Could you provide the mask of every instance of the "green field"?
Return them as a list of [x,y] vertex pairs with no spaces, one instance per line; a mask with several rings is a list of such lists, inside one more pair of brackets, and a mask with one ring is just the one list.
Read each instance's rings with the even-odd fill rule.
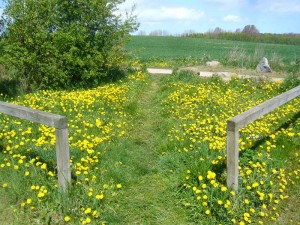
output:
[[252,56],[256,54],[258,57],[265,56],[271,59],[275,55],[281,58],[282,61],[288,64],[295,61],[300,58],[300,45],[293,45],[271,44],[236,41],[222,40],[199,38],[175,37],[145,36],[132,36],[131,40],[127,45],[127,50],[133,54],[133,55],[144,62],[148,62],[152,60],[171,60],[192,58],[201,60],[210,59],[224,61],[231,51],[238,47],[246,56]]

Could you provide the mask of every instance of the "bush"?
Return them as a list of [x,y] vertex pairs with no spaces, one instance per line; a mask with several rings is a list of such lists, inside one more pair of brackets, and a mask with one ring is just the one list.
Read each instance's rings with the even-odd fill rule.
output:
[[4,47],[5,56],[1,61],[9,66],[16,68],[18,78],[23,82],[27,90],[40,88],[47,89],[52,88],[56,89],[61,88],[95,85],[104,77],[114,75],[109,71],[115,71],[119,69],[125,56],[123,48],[124,43],[128,40],[129,33],[137,28],[136,18],[129,13],[125,20],[122,20],[120,15],[115,14],[118,5],[124,0],[92,1],[79,0],[75,1],[55,0],[28,0],[24,2],[23,0],[8,1],[5,11],[6,16],[2,18],[7,27],[3,33],[3,37],[6,45]]

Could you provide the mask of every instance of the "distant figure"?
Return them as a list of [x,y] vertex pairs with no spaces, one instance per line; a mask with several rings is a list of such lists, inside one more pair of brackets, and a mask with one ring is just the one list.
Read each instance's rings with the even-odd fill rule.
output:
[[256,68],[256,71],[262,73],[271,73],[272,71],[268,63],[268,62],[267,58],[263,57],[260,61]]

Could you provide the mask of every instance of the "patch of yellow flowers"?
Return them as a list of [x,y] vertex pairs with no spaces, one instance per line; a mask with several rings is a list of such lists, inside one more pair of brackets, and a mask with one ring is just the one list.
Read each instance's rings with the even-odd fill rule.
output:
[[[226,142],[227,138],[226,127],[228,119],[261,103],[275,96],[280,94],[281,83],[258,82],[251,80],[239,80],[235,78],[228,82],[223,82],[219,80],[203,82],[197,85],[187,82],[174,82],[170,84],[172,91],[163,103],[164,110],[175,122],[168,134],[170,142],[175,146],[174,150],[181,154],[185,154],[190,164],[190,169],[187,170],[183,186],[193,199],[188,198],[184,201],[184,205],[192,209],[194,221],[200,221],[205,216],[209,216],[212,224],[262,224],[266,221],[274,221],[280,216],[277,210],[277,205],[289,197],[286,193],[286,187],[299,179],[299,154],[294,152],[291,159],[298,167],[293,169],[285,167],[278,155],[288,150],[291,152],[298,151],[291,143],[297,143],[299,149],[300,137],[300,118],[293,120],[293,116],[299,111],[300,105],[299,97],[269,114],[243,128],[240,132],[240,160],[239,193],[235,193],[226,187]],[[289,141],[289,150],[284,144]],[[290,122],[290,126],[281,125]]]
[[[145,80],[147,73],[140,71],[134,71],[129,77],[127,82],[121,81],[119,83],[103,85],[89,90],[63,91],[53,91],[45,90],[23,96],[11,101],[11,103],[66,116],[68,120],[72,178],[73,185],[72,190],[76,190],[80,201],[71,204],[70,208],[64,208],[59,211],[62,215],[58,217],[57,223],[66,222],[64,223],[99,224],[103,223],[103,218],[97,210],[105,202],[107,196],[122,188],[122,184],[111,181],[105,184],[100,175],[106,171],[99,167],[101,160],[101,155],[106,149],[108,144],[127,135],[132,119],[131,115],[126,112],[125,108],[129,101],[129,89],[138,82]],[[56,140],[55,131],[56,129],[0,114],[0,147],[1,151],[0,162],[0,181],[3,188],[8,189],[14,187],[14,183],[18,183],[22,190],[20,209],[16,208],[14,212],[25,210],[34,210],[31,212],[39,212],[47,204],[55,204],[54,199],[58,189],[56,172],[55,147]],[[38,217],[46,216],[37,214]]]

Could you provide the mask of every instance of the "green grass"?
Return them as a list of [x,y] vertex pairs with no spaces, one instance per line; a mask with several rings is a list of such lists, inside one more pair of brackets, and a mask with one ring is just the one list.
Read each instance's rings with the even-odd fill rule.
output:
[[[229,82],[223,82],[220,78],[200,79],[195,75],[183,72],[171,75],[147,75],[140,71],[134,71],[133,76],[113,84],[104,85],[92,90],[79,90],[71,92],[43,91],[18,98],[14,102],[68,116],[69,120],[73,181],[71,192],[67,195],[60,194],[56,188],[57,178],[50,176],[48,172],[54,171],[55,160],[54,149],[50,131],[43,126],[34,126],[31,133],[27,131],[31,124],[1,115],[0,152],[0,216],[8,224],[88,224],[90,218],[92,224],[206,224],[231,224],[232,217],[242,222],[244,213],[251,207],[257,211],[250,216],[254,224],[263,219],[258,214],[265,203],[270,211],[270,217],[265,219],[267,223],[274,214],[271,209],[275,205],[266,198],[261,202],[254,191],[258,190],[266,194],[272,193],[276,199],[280,199],[280,186],[287,180],[289,187],[293,187],[291,179],[298,185],[300,178],[292,174],[299,169],[299,156],[293,157],[300,150],[299,119],[294,112],[300,104],[299,99],[287,106],[241,131],[241,162],[240,191],[235,199],[229,191],[221,191],[221,187],[226,185],[225,159],[226,123],[228,118],[282,92],[286,86],[265,82],[258,83],[254,80],[242,80],[234,79]],[[32,185],[45,186],[48,191],[45,197],[37,197],[40,189],[32,189]],[[211,179],[207,177],[209,171],[215,173],[218,187],[213,187]],[[299,207],[297,201],[289,202],[287,206],[280,200],[278,207]],[[246,187],[260,181],[265,181],[258,188],[249,192]],[[296,213],[280,219],[286,222],[290,220],[297,221]],[[277,171],[287,168],[291,169],[278,178]],[[282,195],[290,195],[297,189],[285,190]],[[263,174],[260,166],[254,168],[253,161],[255,165],[265,162]],[[36,139],[46,137],[41,147]],[[45,162],[48,168],[44,170],[38,162]],[[104,198],[100,200],[95,197],[100,193],[104,193]],[[243,201],[248,197],[252,202],[246,206]],[[227,208],[223,207],[228,200],[232,203]],[[64,221],[65,216],[70,216],[70,223]],[[116,184],[123,184],[121,189],[116,188]],[[245,175],[250,167],[253,173]],[[203,204],[205,194],[208,206]],[[270,180],[274,183],[273,187],[268,186]],[[217,204],[217,200],[223,200],[222,205]],[[91,216],[95,209],[98,216]],[[96,142],[98,138],[103,138],[101,143]],[[28,198],[33,201],[27,204]],[[271,173],[275,168],[276,174]],[[27,177],[25,171],[30,172]],[[294,83],[289,82],[288,87]]]
[[[300,58],[300,45],[294,45],[272,44],[235,41],[200,38],[172,37],[148,36],[132,36],[131,41],[127,44],[126,49],[135,57],[151,66],[168,67],[172,67],[180,65],[198,64],[212,59],[220,61],[225,64],[228,64],[228,57],[231,51],[237,48],[241,50],[244,57],[258,57],[255,62],[257,64],[261,57],[265,56],[269,59],[279,57],[284,63],[288,65]],[[249,65],[252,67],[255,65]]]

